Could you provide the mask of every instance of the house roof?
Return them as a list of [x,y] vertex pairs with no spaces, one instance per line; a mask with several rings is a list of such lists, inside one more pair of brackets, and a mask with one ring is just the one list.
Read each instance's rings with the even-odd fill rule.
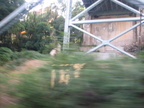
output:
[[[112,2],[110,1],[112,0],[104,0],[104,1],[94,8],[88,12],[91,16],[96,17],[103,16],[118,15],[133,15],[134,13],[120,6],[119,5]],[[140,8],[144,7],[144,0],[118,0],[138,10]],[[98,0],[82,0],[84,4],[84,5],[86,8],[90,6],[92,4]]]

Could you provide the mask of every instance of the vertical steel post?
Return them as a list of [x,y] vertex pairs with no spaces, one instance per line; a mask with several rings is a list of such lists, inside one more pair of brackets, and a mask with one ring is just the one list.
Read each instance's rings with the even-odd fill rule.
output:
[[71,18],[72,4],[72,0],[67,0],[66,14],[65,21],[64,33],[63,44],[63,50],[65,50],[69,49],[70,35],[70,22]]

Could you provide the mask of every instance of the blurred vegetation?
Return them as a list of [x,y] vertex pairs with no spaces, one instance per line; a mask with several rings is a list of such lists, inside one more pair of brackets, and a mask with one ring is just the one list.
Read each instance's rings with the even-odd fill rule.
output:
[[[50,49],[56,48],[57,44],[62,44],[63,40],[64,30],[64,24],[65,20],[63,16],[66,6],[65,1],[63,0],[57,0],[57,1],[59,4],[52,3],[52,4],[41,11],[33,11],[31,12],[22,19],[15,24],[5,32],[2,34],[0,34],[0,47],[7,47],[14,51],[21,51],[24,49],[28,50],[32,50],[37,51],[41,53],[48,53],[52,50]],[[77,30],[72,28],[71,36],[72,34],[72,36],[70,40],[73,43],[80,44],[82,41],[82,33]],[[80,2],[76,2],[76,3],[73,8],[73,16],[74,16],[78,13],[84,9],[84,8]],[[19,6],[25,1],[23,0],[5,0],[5,2],[1,4],[0,5],[1,5],[8,2],[10,3],[14,3],[15,4],[10,4],[14,7],[13,9],[17,8],[18,4]],[[8,8],[4,6],[1,6],[2,11]],[[0,17],[1,19],[5,17],[5,14],[2,18]],[[8,15],[10,12],[6,14]]]
[[[18,100],[7,108],[143,108],[144,104],[144,51],[139,52],[136,60],[129,58],[121,58],[102,61],[96,59],[85,54],[80,54],[76,53],[79,49],[79,45],[82,41],[82,33],[81,33],[73,28],[71,34],[73,38],[70,39],[72,48],[68,51],[58,54],[53,58],[43,54],[48,54],[50,50],[56,47],[57,43],[62,43],[63,37],[64,20],[63,15],[59,15],[57,10],[60,8],[65,12],[65,5],[64,0],[57,0],[61,5],[52,4],[45,9],[45,13],[41,13],[39,14],[35,12],[29,13],[26,18],[22,21],[16,24],[6,32],[0,35],[0,108],[1,106],[1,101],[3,94],[7,94],[10,97],[16,98]],[[50,61],[47,64],[40,68],[32,70],[27,74],[23,73],[12,73],[11,70],[25,62],[25,60],[35,59],[44,60]],[[74,16],[79,12],[84,9],[78,1],[74,7],[72,16]],[[15,9],[18,5],[22,4],[23,0],[14,0],[20,2],[16,3]],[[6,11],[6,7],[4,5],[0,4],[2,8]],[[25,34],[21,34],[22,30],[27,32]],[[2,3],[7,3],[2,0]],[[5,15],[2,17],[0,16],[1,20]]]
[[[6,47],[0,47],[0,66],[2,66],[6,67],[10,69],[13,69],[17,66],[21,65],[24,61],[28,60],[37,59],[43,59],[41,60],[49,59],[49,55],[48,54],[46,55],[45,53],[45,55],[35,51],[28,50],[24,50],[20,52],[16,52],[16,51],[14,52],[10,49]],[[1,73],[1,69],[0,71]]]
[[13,11],[23,3],[24,3],[24,0],[0,0],[0,20],[1,20]]
[[[54,58],[49,59],[50,62],[44,66],[34,71],[30,71],[29,74],[19,74],[15,77],[11,78],[11,80],[17,79],[19,83],[13,84],[9,84],[9,91],[11,96],[20,98],[16,105],[11,108],[117,108],[143,108],[144,104],[144,69],[141,57],[136,60],[128,58],[114,59],[102,61],[99,61],[94,58],[85,55],[81,55],[73,53],[63,53],[58,55]],[[60,82],[61,71],[64,71],[65,76],[69,75],[70,79],[68,85],[64,82]],[[54,87],[51,86],[52,70],[55,72]],[[80,71],[80,77],[76,78],[74,76],[75,71]],[[81,68],[77,70],[76,65],[73,64],[85,64]]]
[[8,48],[4,47],[0,47],[0,65],[2,65],[7,62],[13,59],[13,51]]

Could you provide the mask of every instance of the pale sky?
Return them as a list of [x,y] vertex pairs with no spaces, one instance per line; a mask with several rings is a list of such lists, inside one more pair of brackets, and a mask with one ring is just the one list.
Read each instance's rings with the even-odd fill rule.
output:
[[[48,6],[52,3],[58,4],[57,0],[44,0],[42,4],[35,7],[30,11],[35,11],[40,9],[43,8],[47,7]],[[72,0],[73,4],[77,1],[83,1],[81,0]],[[36,0],[24,0],[27,2],[34,1],[38,1]],[[66,0],[66,1],[67,1],[68,0]]]
[[[50,5],[51,3],[57,1],[55,0],[44,0],[43,7],[46,7]],[[34,10],[36,10],[42,7],[39,5],[35,7]],[[24,0],[27,2],[34,1],[38,1],[36,0]]]
[[[43,6],[45,7],[50,5],[52,3],[58,3],[56,1],[58,0],[44,0]],[[38,1],[36,0],[24,0],[27,2],[34,1]],[[81,0],[73,0],[73,4],[74,3],[77,1],[83,1]],[[40,6],[35,7],[38,8]]]
[[[50,5],[51,3],[57,1],[55,0],[44,0],[44,3],[46,3],[46,5]],[[34,1],[38,1],[36,0],[24,0],[27,2]]]

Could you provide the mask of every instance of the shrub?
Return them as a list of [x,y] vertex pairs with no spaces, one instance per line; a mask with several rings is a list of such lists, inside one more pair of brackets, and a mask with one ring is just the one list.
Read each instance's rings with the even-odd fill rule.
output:
[[19,59],[17,58],[21,59],[19,58],[32,59],[37,59],[41,58],[46,57],[45,55],[38,53],[40,52],[35,51],[25,50],[26,51],[16,52],[15,53],[15,59]]
[[44,54],[49,54],[52,49],[58,47],[53,43],[48,43],[50,44],[46,44],[43,48],[41,52]]
[[0,65],[2,65],[7,62],[13,59],[13,54],[15,53],[11,52],[13,51],[8,48],[4,47],[0,47]]

